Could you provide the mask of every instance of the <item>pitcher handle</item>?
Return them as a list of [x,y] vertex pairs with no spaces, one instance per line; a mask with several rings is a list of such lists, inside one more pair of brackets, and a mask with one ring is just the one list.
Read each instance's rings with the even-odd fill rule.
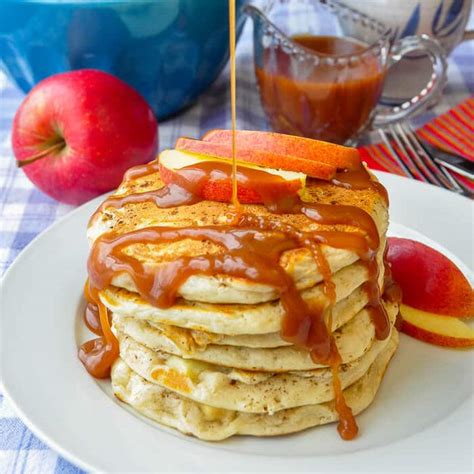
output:
[[439,43],[435,40],[424,34],[419,36],[411,36],[405,37],[395,42],[391,49],[388,67],[398,62],[409,53],[423,51],[427,53],[431,61],[433,71],[430,79],[426,85],[419,93],[409,100],[398,106],[393,107],[389,110],[385,111],[377,111],[372,123],[374,127],[382,127],[394,122],[402,120],[413,114],[424,106],[433,97],[440,93],[447,81],[447,64],[445,52]]

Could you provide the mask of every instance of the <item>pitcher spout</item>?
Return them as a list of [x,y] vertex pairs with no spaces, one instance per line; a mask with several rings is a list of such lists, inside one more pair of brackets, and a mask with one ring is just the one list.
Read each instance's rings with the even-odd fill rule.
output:
[[274,6],[274,1],[264,2],[254,1],[254,2],[246,4],[243,9],[243,11],[247,16],[251,18],[254,24],[254,28],[257,26],[261,26],[265,25],[274,29],[278,28],[270,21],[269,16],[271,11]]

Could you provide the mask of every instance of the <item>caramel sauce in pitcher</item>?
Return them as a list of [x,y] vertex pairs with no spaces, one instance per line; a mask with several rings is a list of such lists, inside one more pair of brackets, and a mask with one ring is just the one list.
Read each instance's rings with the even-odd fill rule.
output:
[[[376,53],[365,52],[370,46],[348,37],[300,35],[291,38],[295,44],[305,48],[308,59],[301,60],[299,56],[289,53],[282,44],[264,50],[262,58],[262,64],[255,67],[262,103],[273,129],[278,132],[315,138],[336,143],[344,143],[358,133],[368,122],[382,92],[385,70]],[[339,56],[347,54],[347,62],[345,66],[336,66],[334,61],[326,63],[322,59],[317,63],[318,56]],[[351,61],[351,55],[358,57],[357,61]]]
[[[181,286],[191,275],[227,275],[271,286],[277,290],[284,312],[281,333],[283,339],[309,351],[313,360],[331,367],[335,397],[334,404],[340,418],[338,430],[343,439],[353,439],[357,434],[358,428],[351,410],[346,404],[339,377],[339,368],[342,362],[332,335],[332,308],[337,300],[330,267],[321,249],[322,244],[336,248],[353,250],[367,267],[368,279],[364,286],[369,296],[369,307],[377,338],[384,339],[390,334],[390,323],[382,302],[378,281],[378,268],[376,257],[380,245],[378,231],[370,215],[359,207],[302,202],[296,190],[286,193],[275,193],[271,188],[281,183],[279,177],[264,173],[267,186],[259,186],[269,215],[260,217],[243,211],[238,202],[238,185],[262,178],[258,175],[261,171],[238,167],[235,158],[235,140],[234,136],[232,164],[203,162],[177,170],[174,182],[157,190],[109,197],[96,212],[102,211],[109,207],[119,208],[133,203],[150,202],[161,208],[191,205],[202,200],[197,191],[211,173],[220,173],[224,181],[232,178],[232,217],[226,225],[175,227],[152,226],[122,234],[111,232],[102,235],[94,242],[88,261],[89,280],[85,288],[85,296],[88,303],[84,316],[86,325],[100,337],[82,345],[79,350],[79,357],[91,375],[101,378],[109,376],[111,366],[119,354],[118,342],[111,330],[108,311],[100,299],[100,292],[110,286],[117,274],[128,273],[142,299],[160,308],[170,308],[175,302]],[[328,303],[324,306],[310,305],[303,299],[293,280],[279,263],[282,252],[303,247],[311,250],[323,279],[323,289]],[[122,251],[130,245],[175,242],[183,239],[208,240],[222,247],[223,253],[193,257],[180,257],[152,269]],[[366,170],[362,168],[358,170],[338,174],[332,184],[351,189],[373,188],[387,198],[384,188],[373,182]],[[278,214],[302,214],[319,225],[343,225],[357,228],[359,232],[328,230],[304,231],[281,221]],[[231,84],[232,126],[235,135],[235,2],[230,0],[231,60]],[[125,180],[132,180],[159,172],[158,161],[130,169],[125,176]]]

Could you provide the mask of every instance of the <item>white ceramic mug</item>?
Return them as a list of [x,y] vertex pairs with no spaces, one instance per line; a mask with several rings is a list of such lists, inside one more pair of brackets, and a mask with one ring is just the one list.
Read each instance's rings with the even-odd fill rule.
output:
[[397,39],[407,36],[426,34],[438,40],[448,55],[461,40],[474,38],[474,31],[465,32],[465,28],[469,18],[473,0],[344,0],[345,4],[380,21],[393,30],[393,38]]
[[[352,8],[380,21],[392,30],[392,36],[395,41],[404,37],[426,35],[438,41],[448,55],[460,41],[474,38],[474,31],[465,31],[466,25],[469,19],[473,0],[343,0],[345,4]],[[391,68],[386,80],[381,103],[388,106],[396,106],[405,102],[422,88],[431,75],[431,64],[429,58],[424,54],[414,53]],[[432,106],[440,99],[441,94],[432,95],[428,105]],[[341,27],[349,34],[357,35],[356,31],[349,31],[345,23],[341,21]]]

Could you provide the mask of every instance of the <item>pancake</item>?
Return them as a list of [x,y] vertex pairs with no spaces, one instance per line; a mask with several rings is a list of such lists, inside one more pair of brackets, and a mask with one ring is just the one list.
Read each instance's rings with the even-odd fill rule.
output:
[[[202,201],[192,205],[169,208],[159,208],[152,202],[130,203],[118,208],[108,207],[98,212],[91,221],[88,231],[89,240],[92,244],[102,234],[112,232],[116,235],[122,235],[131,231],[152,226],[162,226],[175,227],[221,225],[229,222],[230,204],[211,201]],[[214,303],[255,304],[278,299],[278,293],[271,286],[232,276],[216,274],[212,275],[191,275],[179,288],[178,295],[190,301]],[[388,223],[387,207],[382,197],[372,189],[350,190],[330,185],[318,187],[309,179],[304,198],[308,202],[354,205],[368,212],[374,220],[381,240],[378,258],[381,264],[385,243],[385,235]],[[125,248],[124,253],[135,258],[151,269],[180,257],[217,255],[225,251],[222,246],[207,240],[193,240],[188,238],[175,243],[155,244],[135,244]],[[286,251],[281,256],[280,263],[291,276],[300,290],[310,288],[323,279],[310,250],[303,248]],[[267,219],[290,225],[299,231],[338,230],[365,235],[360,228],[342,225],[320,225],[302,214],[273,214],[262,205],[243,205],[242,210],[256,216],[263,216]],[[329,247],[323,244],[321,248],[328,262],[331,272],[335,273],[358,260],[358,255],[351,250]],[[148,176],[127,181],[122,184],[115,195],[124,196],[134,192],[143,192],[159,189],[163,184],[156,173]],[[138,289],[128,274],[122,273],[114,277],[112,285],[134,292]]]
[[[178,295],[188,300],[202,302],[222,304],[255,304],[271,301],[278,298],[278,293],[276,289],[270,286],[227,275],[214,274],[216,275],[191,275],[179,288]],[[143,262],[147,262],[147,268],[156,269],[163,263],[184,256],[198,255],[218,253],[219,249],[217,245],[189,239],[183,239],[178,242],[159,245],[135,245],[128,248],[125,253],[134,256]],[[301,248],[282,253],[280,261],[281,265],[295,282],[297,289],[302,290],[307,289],[322,281],[322,276],[311,253],[308,249]],[[350,251],[324,247],[323,252],[329,264],[332,274],[358,260],[358,256]],[[137,292],[137,287],[128,273],[122,273],[112,278],[112,284],[117,287],[126,289],[132,292]],[[210,247],[205,251],[204,246]]]
[[[120,345],[120,356],[128,366],[148,381],[157,384],[188,398],[214,407],[254,413],[266,412],[271,413],[282,409],[309,404],[320,403],[330,400],[334,397],[331,368],[325,368],[277,373],[258,371],[250,371],[183,358],[160,351],[154,351],[137,342],[130,337],[118,331],[118,337]],[[347,387],[364,375],[377,356],[389,342],[388,338],[383,341],[375,340],[367,351],[359,358],[343,364],[340,368],[340,377],[342,388]],[[396,308],[392,307],[391,312],[392,319],[395,320]]]
[[[112,369],[111,380],[114,393],[120,400],[129,404],[138,412],[157,422],[174,428],[186,434],[193,435],[204,440],[215,441],[222,440],[233,435],[273,436],[297,432],[312,427],[337,421],[338,417],[333,401],[320,404],[312,404],[279,411],[271,415],[267,414],[244,413],[237,411],[213,408],[181,396],[158,385],[149,382],[135,372],[122,360],[118,358]],[[364,376],[344,391],[344,397],[354,414],[358,414],[369,406],[377,392],[388,364],[398,345],[398,334],[394,329],[391,338]]]
[[[280,332],[276,332],[267,334],[255,334],[227,335],[219,334],[196,330],[190,330],[173,326],[147,321],[148,324],[157,329],[171,339],[174,343],[186,350],[204,349],[210,344],[256,348],[270,348],[288,346],[293,344],[282,339]],[[360,311],[365,307],[368,301],[368,296],[362,285],[360,286],[347,297],[339,302],[333,310],[331,321],[332,324],[331,331],[335,331],[349,321]]]
[[[280,300],[254,305],[239,305],[233,304],[223,305],[193,302],[182,299],[175,302],[173,306],[164,309],[151,305],[135,293],[114,287],[110,287],[100,293],[101,302],[112,312],[124,316],[132,315],[136,318],[158,323],[162,323],[192,329],[202,330],[214,333],[230,335],[249,334],[267,334],[279,331],[285,313]],[[340,304],[345,311],[350,310],[342,302],[364,283],[368,278],[367,268],[362,262],[358,262],[337,272],[332,279],[336,287],[336,304],[334,310],[334,317],[338,318],[341,313]],[[329,305],[322,283],[300,293],[309,304],[323,307]]]
[[[180,356],[181,358],[198,360],[216,365],[254,371],[282,372],[300,370],[309,370],[325,366],[313,361],[308,351],[291,346],[272,348],[253,348],[233,346],[215,345],[211,344],[204,348],[190,344],[185,345],[174,342],[172,332],[170,336],[142,320],[114,315],[113,320],[116,331],[130,337],[153,351],[158,351]],[[368,310],[364,309],[345,325],[335,332],[334,336],[339,353],[344,363],[354,361],[363,355],[370,347],[375,337],[375,330]],[[393,320],[397,308],[392,304],[387,310]]]

